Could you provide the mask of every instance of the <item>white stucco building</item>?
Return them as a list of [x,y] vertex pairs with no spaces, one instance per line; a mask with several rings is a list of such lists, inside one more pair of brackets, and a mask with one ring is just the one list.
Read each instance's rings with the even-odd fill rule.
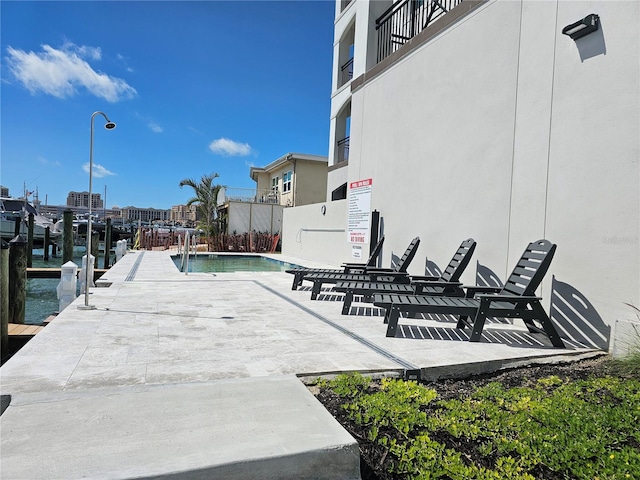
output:
[[[351,258],[352,247],[346,235],[349,206],[345,199],[351,182],[371,178],[370,210],[379,210],[385,240],[384,263],[404,249],[411,238],[417,235],[423,240],[410,272],[421,273],[426,256],[443,267],[461,240],[472,236],[479,243],[473,258],[505,280],[528,242],[545,237],[559,246],[540,291],[546,309],[557,318],[594,325],[601,337],[616,337],[618,342],[596,342],[615,351],[623,351],[630,322],[639,320],[629,304],[640,307],[640,1],[503,0],[410,1],[400,17],[401,2],[360,0],[350,2],[336,1],[333,78],[327,201],[324,210],[315,205],[286,210],[284,218],[283,253],[338,264]],[[599,30],[576,40],[562,33],[563,28],[592,14],[599,16]],[[475,283],[473,262],[462,281]],[[434,14],[426,29],[424,12]],[[385,22],[386,10],[395,19]]]

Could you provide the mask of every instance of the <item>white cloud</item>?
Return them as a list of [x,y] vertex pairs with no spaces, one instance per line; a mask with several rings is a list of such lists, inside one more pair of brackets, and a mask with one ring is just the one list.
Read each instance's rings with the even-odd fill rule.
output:
[[[93,167],[92,176],[96,178],[101,178],[103,177],[116,175],[115,173],[110,171],[103,166],[98,164],[94,164]],[[89,173],[90,167],[88,162],[82,165],[84,172]]]
[[252,153],[252,149],[250,145],[246,143],[241,143],[223,137],[210,142],[209,148],[212,152],[226,156],[246,156]]
[[163,132],[163,128],[155,123],[156,122],[151,121],[150,123],[149,121],[148,127],[155,133],[161,133]]
[[9,69],[18,81],[33,94],[40,92],[60,98],[72,97],[81,89],[85,89],[93,95],[111,102],[116,102],[122,99],[134,97],[138,92],[125,81],[94,70],[84,57],[94,60],[101,60],[101,49],[87,46],[77,46],[71,43],[67,43],[60,49],[56,49],[48,45],[42,45],[42,52],[28,52],[8,47],[6,60]]

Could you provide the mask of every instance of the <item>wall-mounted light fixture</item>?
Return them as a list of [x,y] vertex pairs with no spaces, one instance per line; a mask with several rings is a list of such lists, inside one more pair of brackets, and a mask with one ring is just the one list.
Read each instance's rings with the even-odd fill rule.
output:
[[563,28],[562,33],[569,36],[574,40],[576,40],[585,36],[598,30],[599,26],[599,16],[596,14],[591,14],[578,21]]

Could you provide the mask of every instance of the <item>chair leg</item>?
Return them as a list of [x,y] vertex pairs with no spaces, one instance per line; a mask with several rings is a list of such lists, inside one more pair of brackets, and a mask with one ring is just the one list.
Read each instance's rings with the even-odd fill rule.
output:
[[480,342],[482,333],[486,319],[487,318],[485,309],[488,303],[483,298],[476,313],[472,327],[472,331],[469,340],[471,342]]
[[399,310],[392,305],[387,311],[388,321],[388,325],[386,335],[386,337],[395,337],[397,329],[399,316]]
[[311,299],[315,300],[320,292],[322,287],[322,282],[320,281],[314,280],[314,283],[312,288]]
[[346,293],[345,291],[343,306],[342,311],[342,315],[348,315],[350,311],[350,309],[353,299],[353,292],[351,291],[347,291]]
[[292,285],[292,290],[297,290],[297,287],[302,283],[301,274],[297,273],[295,273]]
[[548,316],[539,302],[535,302],[531,304],[532,308],[535,313],[536,317],[540,322],[544,331],[550,340],[553,346],[559,348],[566,348],[561,338],[553,324],[551,320]]

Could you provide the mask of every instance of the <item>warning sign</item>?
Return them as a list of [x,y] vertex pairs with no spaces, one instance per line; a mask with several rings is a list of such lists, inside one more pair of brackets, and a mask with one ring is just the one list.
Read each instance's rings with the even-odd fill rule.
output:
[[349,208],[348,215],[348,226],[347,230],[349,243],[368,243],[369,239],[370,225],[370,215],[371,197],[372,179],[366,179],[357,181],[351,182],[349,186],[348,203]]

